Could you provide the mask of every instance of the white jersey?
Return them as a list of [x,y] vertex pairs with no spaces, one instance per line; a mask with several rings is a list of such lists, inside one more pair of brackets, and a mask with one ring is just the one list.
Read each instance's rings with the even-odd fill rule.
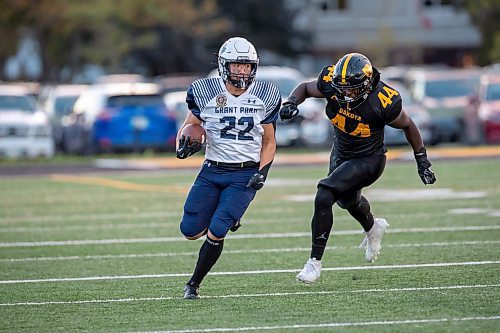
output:
[[264,130],[261,124],[268,124],[276,122],[281,102],[281,96],[278,89],[270,82],[253,82],[241,96],[234,96],[228,92],[222,79],[218,78],[205,78],[194,81],[189,88],[186,101],[191,112],[202,121],[202,125],[206,131],[206,150],[205,157],[210,160],[229,163],[238,163],[248,161],[259,162],[262,145],[262,137]]

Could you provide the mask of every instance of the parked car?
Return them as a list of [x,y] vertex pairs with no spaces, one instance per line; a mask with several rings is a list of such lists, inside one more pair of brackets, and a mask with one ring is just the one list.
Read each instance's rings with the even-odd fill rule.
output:
[[473,92],[479,81],[480,71],[475,69],[441,69],[437,70],[421,69],[417,69],[409,72],[407,78],[409,88],[414,98],[418,103],[422,103],[429,113],[431,118],[432,130],[432,143],[449,142],[466,142],[464,122],[465,109],[468,104],[468,98]]
[[[330,146],[333,135],[333,128],[324,111],[325,107],[325,103],[323,99],[310,98],[305,100],[299,107],[300,114],[291,120],[283,121],[277,119],[276,140],[277,146],[298,146],[323,147]],[[298,84],[306,80],[305,76],[297,70],[289,67],[271,66],[259,66],[257,72],[256,79],[262,81],[271,82],[278,88],[284,101]],[[208,76],[211,77],[218,76],[218,72],[215,68]]]
[[[432,140],[431,123],[431,119],[427,110],[420,104],[415,102],[412,96],[405,86],[402,83],[394,81],[384,81],[386,84],[395,89],[401,94],[403,109],[407,112],[419,129],[424,143],[429,143],[430,145]],[[408,142],[404,133],[401,129],[396,129],[389,126],[386,126],[384,130],[384,140],[387,145],[398,145],[407,144]]]
[[155,78],[155,82],[160,86],[161,93],[166,94],[172,92],[176,92],[181,91],[186,92],[189,86],[192,82],[201,77],[197,75],[178,74],[180,75],[172,75],[164,77],[159,77]]
[[495,73],[487,73],[482,75],[476,92],[470,98],[470,102],[466,112],[466,129],[469,144],[494,143],[500,143],[500,72]]
[[380,70],[381,76],[381,80],[385,82],[389,81],[392,82],[398,82],[404,85],[405,85],[405,78],[409,71],[415,68],[409,65],[396,65],[394,66],[390,66],[382,68],[377,68]]
[[189,110],[186,103],[187,91],[172,91],[174,92],[169,92],[164,95],[164,101],[168,111],[175,115],[177,126],[179,129],[183,124]]
[[63,141],[63,125],[62,123],[63,117],[68,115],[71,111],[77,99],[83,91],[87,89],[88,85],[77,85],[66,84],[53,87],[50,89],[46,97],[43,107],[44,112],[47,114],[50,120],[52,126],[53,138],[57,149],[62,149]]
[[71,153],[83,154],[97,152],[130,151],[142,151],[146,149],[165,150],[174,148],[177,128],[175,115],[167,110],[157,85],[150,83],[116,83],[114,84],[97,84],[84,91],[77,100],[71,113],[65,120],[63,132],[63,139],[65,150]]
[[96,83],[99,84],[106,84],[127,83],[137,83],[148,82],[148,78],[140,74],[108,74],[106,75],[102,75],[97,78]]
[[42,86],[39,82],[27,81],[12,81],[7,84],[7,85],[12,86],[21,87],[25,90],[24,94],[32,97],[36,100],[38,100],[42,87]]
[[[299,105],[300,112],[298,116],[288,121],[277,120],[276,141],[279,146],[301,145],[311,147],[326,147],[330,146],[333,135],[333,128],[331,123],[327,117],[325,111],[325,104],[324,99],[309,98]],[[282,96],[283,101],[285,101],[294,88],[303,81],[306,81],[306,77],[301,73],[293,68],[273,66],[259,66],[257,73],[257,80],[266,81],[271,82],[277,86]]]
[[54,144],[50,124],[48,118],[44,112],[36,109],[35,102],[30,90],[24,86],[0,86],[0,157],[18,158],[23,157],[31,158],[40,157],[51,158],[54,154]]

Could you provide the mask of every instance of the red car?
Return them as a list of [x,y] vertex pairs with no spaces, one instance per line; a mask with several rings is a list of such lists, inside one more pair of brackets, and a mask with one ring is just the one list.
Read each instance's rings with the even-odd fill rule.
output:
[[500,143],[500,72],[495,73],[483,74],[481,77],[479,86],[476,93],[471,96],[469,105],[466,111],[466,129],[470,144],[491,143]]

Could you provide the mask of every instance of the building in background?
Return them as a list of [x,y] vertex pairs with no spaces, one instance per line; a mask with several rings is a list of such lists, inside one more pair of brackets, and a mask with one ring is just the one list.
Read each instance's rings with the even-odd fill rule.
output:
[[471,65],[470,52],[482,44],[479,30],[472,25],[469,15],[460,0],[320,0],[298,1],[292,0],[289,4],[304,13],[298,16],[296,23],[299,28],[311,33],[313,38],[312,51],[315,59],[337,59],[343,54],[353,51],[365,52],[379,67],[395,64],[442,63],[454,66],[464,66]]

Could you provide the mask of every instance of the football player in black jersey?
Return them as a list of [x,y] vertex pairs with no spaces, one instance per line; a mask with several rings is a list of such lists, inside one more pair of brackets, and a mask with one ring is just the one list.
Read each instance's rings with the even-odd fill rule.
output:
[[387,149],[384,143],[384,129],[386,125],[403,130],[407,140],[413,149],[417,165],[418,174],[424,184],[433,184],[436,179],[426,154],[426,150],[418,128],[402,107],[402,101],[400,93],[380,80],[380,73],[371,64],[367,57],[358,53],[351,53],[342,57],[336,64],[324,67],[316,80],[299,84],[292,92],[280,110],[281,120],[293,119],[299,112],[298,105],[308,97],[326,98],[326,114],[334,126],[334,136],[328,176],[319,181],[314,204],[314,213],[311,224],[312,232],[312,247],[310,257],[302,270],[297,276],[298,280],[307,283],[313,283],[320,277],[321,261],[333,224],[332,206],[335,202],[342,208],[347,210],[362,226],[365,232],[365,237],[360,247],[365,249],[366,261],[373,262],[380,252],[382,238],[388,226],[387,220],[380,218],[374,218],[370,210],[370,204],[361,193],[362,189],[374,183],[381,175],[385,167]]

